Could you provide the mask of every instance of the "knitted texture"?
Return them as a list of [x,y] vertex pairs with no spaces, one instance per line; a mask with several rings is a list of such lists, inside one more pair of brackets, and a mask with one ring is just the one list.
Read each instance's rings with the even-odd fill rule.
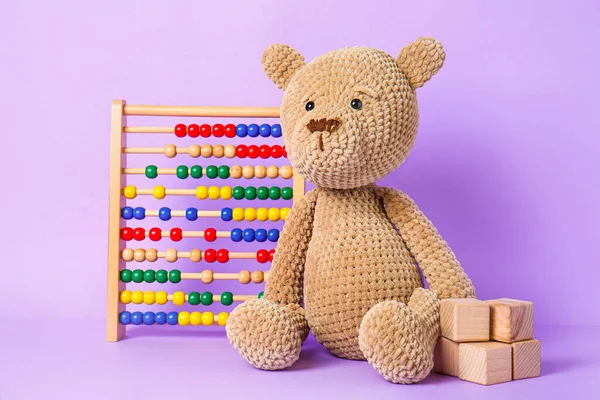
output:
[[304,57],[296,51],[288,46],[279,44],[275,44],[270,46],[263,54],[262,61],[265,71],[279,88],[285,90],[296,70],[297,70],[305,65]]
[[440,42],[432,38],[425,38],[421,37],[403,49],[399,55],[397,60],[403,72],[405,73],[414,89],[421,87],[442,67],[445,59],[445,52]]

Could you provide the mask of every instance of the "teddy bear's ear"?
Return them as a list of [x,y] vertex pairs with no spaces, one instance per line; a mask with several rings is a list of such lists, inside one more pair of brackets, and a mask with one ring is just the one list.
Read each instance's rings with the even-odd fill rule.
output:
[[416,89],[424,85],[432,76],[438,72],[443,65],[445,58],[445,52],[441,43],[433,38],[419,37],[417,40],[402,49],[397,59],[397,62],[403,72],[409,80],[413,88]]
[[285,90],[294,74],[305,65],[304,57],[299,53],[287,45],[275,44],[266,49],[262,57],[262,62],[264,70],[268,77],[280,88]]

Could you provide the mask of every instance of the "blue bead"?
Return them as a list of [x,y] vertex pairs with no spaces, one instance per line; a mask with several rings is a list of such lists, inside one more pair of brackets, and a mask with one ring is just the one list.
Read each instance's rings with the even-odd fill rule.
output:
[[169,221],[171,218],[171,209],[167,207],[163,207],[159,209],[159,218],[163,221]]
[[268,232],[268,240],[272,242],[277,242],[279,238],[279,230],[275,229],[270,229]]
[[243,234],[241,229],[240,228],[236,228],[232,230],[231,229],[230,237],[231,235],[231,240],[235,242],[240,242],[242,239]]
[[247,132],[248,130],[248,136],[253,137],[258,137],[259,135],[259,126],[256,124],[250,124],[248,127]]
[[246,137],[248,133],[247,128],[248,127],[244,124],[238,124],[236,128],[236,135],[239,137]]
[[192,207],[186,209],[186,219],[190,221],[194,221],[198,219],[198,211],[196,208]]
[[255,237],[255,233],[254,229],[248,228],[243,231],[243,237],[245,242],[250,242],[254,241]]
[[223,208],[221,211],[221,219],[224,221],[231,221],[232,219],[232,209],[230,208]]
[[178,323],[178,313],[176,312],[169,312],[167,315],[167,323],[170,325],[177,325]]
[[138,311],[131,313],[131,323],[134,325],[141,325],[143,321],[143,313],[139,311]]
[[259,128],[259,133],[261,137],[269,137],[271,134],[271,126],[268,124],[261,124]]
[[122,218],[124,218],[126,220],[131,220],[133,217],[133,208],[128,206],[127,206],[123,208],[121,212]]
[[159,325],[163,325],[166,323],[167,319],[167,314],[164,312],[157,312],[155,315],[155,323]]
[[128,311],[122,311],[119,316],[119,320],[121,324],[127,325],[131,323],[131,313]]
[[145,217],[145,208],[141,207],[136,207],[133,211],[133,217],[138,220],[143,220]]
[[143,314],[143,323],[146,325],[153,325],[155,321],[155,316],[154,312],[148,311]]
[[262,229],[257,229],[255,233],[255,238],[257,242],[265,242],[267,239],[267,232],[266,230],[261,228]]
[[271,136],[277,138],[281,137],[282,136],[282,132],[280,124],[273,124],[271,128]]

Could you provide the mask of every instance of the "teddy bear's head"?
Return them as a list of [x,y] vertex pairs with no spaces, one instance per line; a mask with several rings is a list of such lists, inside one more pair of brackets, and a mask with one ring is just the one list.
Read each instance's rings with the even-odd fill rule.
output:
[[379,50],[363,47],[345,48],[327,53],[306,64],[302,55],[286,45],[272,45],[265,51],[262,61],[266,73],[279,87],[285,91],[281,108],[281,122],[286,149],[291,163],[302,176],[320,187],[340,189],[348,189],[363,186],[374,182],[397,168],[407,157],[415,141],[418,122],[418,112],[415,91],[427,81],[442,67],[445,55],[440,43],[431,38],[419,38],[401,51],[397,59]]

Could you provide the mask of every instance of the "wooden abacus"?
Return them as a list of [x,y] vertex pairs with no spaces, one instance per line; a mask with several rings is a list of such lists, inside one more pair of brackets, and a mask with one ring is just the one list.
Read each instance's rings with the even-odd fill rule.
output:
[[[112,102],[111,136],[107,313],[107,341],[118,341],[126,335],[126,325],[225,325],[229,313],[223,312],[216,316],[211,312],[127,312],[126,304],[165,304],[170,301],[175,305],[209,305],[218,300],[226,306],[252,298],[258,295],[235,295],[228,291],[219,294],[179,291],[169,294],[163,291],[130,291],[125,287],[128,282],[145,283],[178,283],[183,280],[196,280],[206,284],[219,280],[261,284],[268,278],[268,270],[242,270],[237,273],[217,272],[207,269],[200,272],[182,272],[178,270],[131,270],[126,268],[127,262],[163,262],[174,263],[181,259],[187,259],[194,263],[225,263],[232,259],[254,259],[261,264],[271,262],[274,250],[261,249],[255,252],[230,252],[225,249],[188,249],[180,250],[170,247],[162,251],[152,248],[124,248],[126,242],[146,240],[179,242],[183,238],[200,238],[208,242],[228,237],[235,242],[255,240],[277,242],[279,230],[254,229],[219,231],[209,227],[203,230],[184,230],[176,226],[168,231],[155,227],[148,229],[127,227],[124,221],[157,217],[164,221],[174,218],[185,218],[191,222],[199,218],[220,218],[224,221],[272,221],[285,220],[289,207],[227,208],[217,210],[190,208],[175,210],[165,207],[155,210],[128,206],[126,202],[139,196],[152,196],[160,201],[170,196],[193,196],[202,201],[207,199],[286,200],[298,201],[304,194],[304,180],[289,166],[209,166],[203,170],[200,166],[169,168],[162,168],[152,165],[143,168],[127,166],[127,154],[163,154],[168,158],[184,155],[194,158],[241,158],[262,159],[286,157],[285,146],[228,145],[193,144],[186,147],[168,144],[163,147],[127,147],[126,134],[171,134],[177,137],[206,138],[210,136],[220,138],[281,136],[280,125],[206,124],[178,124],[174,126],[127,126],[126,116],[253,118],[279,118],[279,107],[217,107],[128,105],[121,99]],[[186,189],[166,188],[160,185],[153,188],[138,188],[127,183],[127,175],[146,175],[150,180],[160,175],[175,175],[181,179],[189,178],[201,179],[204,175],[209,178],[237,179],[268,178],[293,179],[293,187],[258,187],[201,186]]]

